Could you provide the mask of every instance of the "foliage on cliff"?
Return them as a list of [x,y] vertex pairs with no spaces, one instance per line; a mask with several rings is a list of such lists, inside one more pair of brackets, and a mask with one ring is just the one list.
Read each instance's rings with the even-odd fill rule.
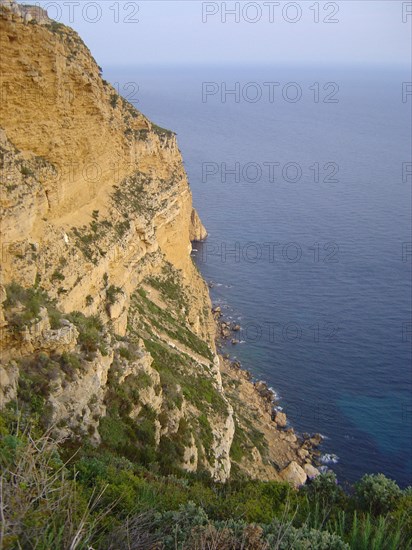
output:
[[320,476],[299,492],[285,483],[240,481],[218,486],[202,475],[188,474],[162,476],[132,462],[108,449],[103,453],[86,444],[73,448],[43,432],[35,418],[17,410],[13,403],[0,415],[1,516],[0,545],[6,549],[22,548],[43,550],[56,549],[168,549],[265,550],[324,549],[393,550],[409,548],[412,542],[412,527],[411,520],[412,492],[410,488],[402,491],[390,480],[382,476],[365,476],[349,494],[340,487],[332,473]]

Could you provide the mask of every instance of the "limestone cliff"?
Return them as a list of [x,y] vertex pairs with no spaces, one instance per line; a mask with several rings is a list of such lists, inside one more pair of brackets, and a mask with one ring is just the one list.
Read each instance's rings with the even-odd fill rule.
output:
[[[0,197],[2,258],[1,264],[0,323],[2,338],[0,349],[0,406],[17,397],[41,414],[45,423],[64,435],[84,437],[146,463],[168,460],[189,471],[208,470],[215,480],[226,481],[235,462],[243,473],[267,479],[274,478],[292,461],[303,466],[309,456],[297,453],[301,444],[271,421],[266,404],[250,381],[222,374],[214,342],[216,329],[207,288],[190,258],[191,240],[203,240],[207,234],[194,208],[175,134],[155,125],[119,95],[101,76],[101,70],[76,32],[47,18],[47,14],[3,0],[0,6],[0,64],[2,99],[0,106],[1,193]],[[249,405],[236,397],[236,383],[255,408],[255,419],[247,412]]]

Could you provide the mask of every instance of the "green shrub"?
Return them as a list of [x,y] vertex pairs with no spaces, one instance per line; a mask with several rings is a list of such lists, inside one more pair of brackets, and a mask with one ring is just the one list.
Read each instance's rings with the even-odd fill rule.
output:
[[14,282],[6,286],[6,291],[7,297],[3,307],[7,310],[20,304],[25,308],[23,312],[15,314],[10,320],[15,327],[20,328],[28,324],[33,320],[39,317],[41,308],[47,304],[48,300],[47,295],[41,290],[34,288],[25,289],[20,285]]
[[127,359],[128,360],[132,360],[133,356],[129,348],[127,347],[120,347],[118,350],[119,355],[123,358]]
[[123,292],[121,288],[114,285],[110,285],[107,289],[106,291],[106,295],[107,303],[111,305],[115,303],[117,299],[117,295],[122,293]]
[[161,127],[153,123],[151,128],[152,130],[153,131],[160,136],[164,136],[171,137],[176,134],[173,132],[167,129]]
[[65,277],[59,270],[55,270],[52,275],[51,278],[51,280],[52,282],[57,281],[62,281],[66,278]]
[[343,489],[339,486],[337,478],[335,473],[331,471],[327,471],[314,478],[311,483],[303,488],[303,492],[307,494],[309,499],[312,504],[317,502],[319,503],[331,505],[338,503],[343,496]]
[[119,238],[122,238],[125,234],[130,228],[130,224],[129,220],[125,220],[121,222],[119,222],[115,225],[115,229]]
[[232,443],[230,450],[230,456],[232,460],[236,462],[240,462],[245,454],[245,446],[247,442],[244,432],[240,426],[237,420],[235,418],[235,431]]
[[298,528],[285,524],[280,523],[277,519],[269,527],[264,530],[268,543],[279,550],[350,550],[349,545],[342,540],[337,534],[310,528],[305,526]]
[[98,349],[103,355],[107,355],[106,344],[104,338],[103,325],[99,317],[95,315],[87,317],[82,312],[73,312],[66,316],[76,327],[79,332],[78,342],[79,342],[83,351],[86,352],[88,359],[93,359]]
[[75,373],[82,368],[82,362],[80,356],[76,354],[72,353],[64,352],[58,360],[64,373],[71,379],[73,379]]
[[129,442],[128,432],[127,428],[118,416],[112,415],[103,417],[100,419],[99,430],[101,436],[104,443],[114,450],[122,450]]
[[20,169],[23,176],[29,176],[33,177],[34,176],[34,172],[29,168],[26,166],[22,165]]
[[63,24],[53,20],[48,24],[46,25],[51,31],[52,32],[58,34],[63,35],[66,33],[64,32],[66,28]]
[[[57,309],[54,301],[49,298],[46,292],[36,286],[25,288],[18,284],[13,282],[6,286],[6,293],[7,297],[4,303],[4,307],[6,311],[6,317],[12,328],[17,331],[21,331],[28,326],[34,321],[40,319],[40,311],[43,306],[47,309],[52,329],[58,328],[60,325],[61,314]],[[10,310],[19,306],[23,306],[22,311],[16,311],[11,314]]]
[[365,474],[355,486],[355,490],[357,498],[362,509],[367,510],[375,514],[384,514],[394,507],[401,496],[402,492],[396,482],[388,478],[383,474]]

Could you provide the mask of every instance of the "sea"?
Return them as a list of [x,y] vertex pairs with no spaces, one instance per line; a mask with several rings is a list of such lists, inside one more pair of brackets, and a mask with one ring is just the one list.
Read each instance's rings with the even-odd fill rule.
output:
[[325,437],[321,447],[323,466],[335,471],[341,483],[352,483],[367,473],[384,473],[404,487],[412,484],[412,365],[411,270],[412,260],[411,205],[412,166],[411,161],[411,75],[408,67],[360,66],[242,66],[110,67],[103,74],[122,94],[155,123],[176,132],[193,195],[194,203],[209,234],[206,242],[194,244],[193,258],[208,284],[214,305],[221,307],[223,318],[241,327],[220,349],[239,361],[257,379],[264,380],[276,392],[276,406],[287,414],[289,423],[297,432],[320,433]]

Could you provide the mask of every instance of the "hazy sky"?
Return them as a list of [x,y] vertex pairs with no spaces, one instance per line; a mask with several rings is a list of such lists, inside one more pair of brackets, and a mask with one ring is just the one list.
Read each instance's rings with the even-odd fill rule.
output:
[[334,2],[307,0],[296,2],[249,2],[204,2],[200,0],[95,0],[60,0],[37,3],[48,8],[50,16],[77,29],[101,66],[153,64],[320,64],[408,64],[411,60],[412,2],[392,0],[349,0]]

